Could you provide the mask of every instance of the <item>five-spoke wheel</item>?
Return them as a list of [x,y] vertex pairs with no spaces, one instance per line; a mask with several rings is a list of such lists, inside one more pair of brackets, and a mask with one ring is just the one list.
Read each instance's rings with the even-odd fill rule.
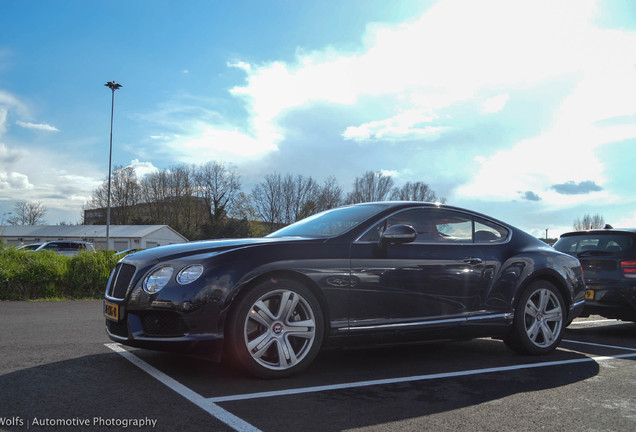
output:
[[567,314],[562,296],[555,286],[546,281],[536,281],[529,285],[524,291],[521,296],[516,310],[512,332],[505,341],[512,349],[525,354],[543,354],[554,350],[558,345],[563,335]]
[[311,291],[304,286],[294,281],[273,279],[253,287],[246,295],[242,297],[231,315],[228,330],[228,341],[230,353],[235,361],[250,373],[265,378],[287,376],[305,369],[313,359],[319,350],[323,334],[323,318],[319,303]]

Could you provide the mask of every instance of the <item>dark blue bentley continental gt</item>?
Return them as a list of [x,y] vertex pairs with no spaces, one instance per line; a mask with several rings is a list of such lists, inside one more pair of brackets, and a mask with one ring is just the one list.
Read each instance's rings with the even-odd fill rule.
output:
[[310,364],[321,347],[342,344],[488,336],[502,338],[509,347],[523,354],[545,354],[557,348],[567,324],[580,314],[584,304],[585,287],[578,259],[554,250],[529,234],[487,216],[455,207],[416,202],[381,202],[346,206],[316,214],[262,238],[207,241],[159,247],[131,254],[119,261],[108,282],[104,304],[107,331],[111,339],[126,345],[151,349],[188,351],[218,349],[234,364],[257,377],[282,377],[301,371]]

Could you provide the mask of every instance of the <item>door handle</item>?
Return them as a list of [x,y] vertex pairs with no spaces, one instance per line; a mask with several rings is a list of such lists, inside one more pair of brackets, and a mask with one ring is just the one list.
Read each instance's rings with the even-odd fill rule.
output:
[[477,257],[468,257],[464,259],[463,258],[462,262],[473,265],[480,264],[482,263],[482,259],[481,259]]

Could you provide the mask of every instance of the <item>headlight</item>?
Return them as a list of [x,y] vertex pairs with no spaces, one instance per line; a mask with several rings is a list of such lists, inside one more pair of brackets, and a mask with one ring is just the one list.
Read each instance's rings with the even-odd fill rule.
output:
[[166,286],[170,279],[174,271],[175,270],[171,267],[166,266],[155,270],[150,274],[146,278],[144,282],[144,291],[151,294],[155,293],[159,291]]
[[200,277],[203,271],[203,266],[198,264],[197,265],[193,265],[186,267],[179,272],[176,278],[177,282],[183,285],[188,284],[193,282]]

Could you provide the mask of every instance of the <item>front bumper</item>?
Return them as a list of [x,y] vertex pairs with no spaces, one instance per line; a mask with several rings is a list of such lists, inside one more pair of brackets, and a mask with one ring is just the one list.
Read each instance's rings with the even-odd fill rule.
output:
[[111,340],[129,346],[147,349],[178,352],[221,352],[223,344],[223,337],[216,334],[196,334],[190,332],[184,320],[175,313],[164,311],[146,311],[141,314],[128,311],[123,319],[116,321],[106,318],[106,332]]

